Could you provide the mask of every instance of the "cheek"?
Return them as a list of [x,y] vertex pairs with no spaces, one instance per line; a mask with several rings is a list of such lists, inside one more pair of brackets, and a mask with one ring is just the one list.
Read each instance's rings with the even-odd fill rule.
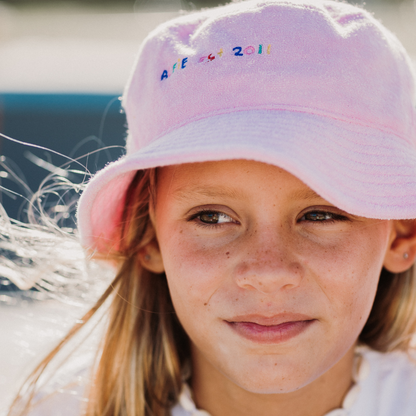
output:
[[205,243],[200,241],[196,238],[192,238],[186,237],[179,228],[176,232],[170,234],[171,238],[161,238],[160,245],[166,274],[173,303],[178,315],[191,313],[194,314],[206,310],[210,299],[219,288],[226,283],[226,275],[230,276],[229,267],[229,255],[230,249],[223,248],[225,245],[217,241],[215,245],[210,245],[209,241]]
[[306,274],[314,281],[317,290],[323,294],[328,310],[328,316],[334,317],[340,328],[347,329],[358,336],[371,310],[375,295],[388,243],[388,227],[385,223],[344,234],[342,239],[334,240],[332,244],[323,245],[311,244],[308,250],[308,254],[303,253],[304,257],[303,263],[307,270]]

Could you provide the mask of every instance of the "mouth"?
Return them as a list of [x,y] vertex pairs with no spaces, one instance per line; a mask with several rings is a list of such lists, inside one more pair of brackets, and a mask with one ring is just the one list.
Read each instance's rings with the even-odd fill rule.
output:
[[306,331],[318,321],[306,315],[298,314],[282,314],[271,317],[267,317],[256,315],[239,316],[229,320],[225,320],[226,324],[235,332],[239,335],[256,343],[269,344],[278,344],[286,342],[300,335]]

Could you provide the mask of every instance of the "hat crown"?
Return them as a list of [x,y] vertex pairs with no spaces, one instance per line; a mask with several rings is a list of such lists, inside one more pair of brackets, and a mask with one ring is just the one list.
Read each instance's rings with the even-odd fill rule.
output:
[[407,55],[399,41],[366,11],[348,4],[329,1],[301,1],[289,2],[272,0],[266,1],[251,0],[184,16],[162,25],[148,36],[142,47],[123,100],[129,126],[128,152],[134,152],[167,133],[193,121],[218,114],[255,109],[301,111],[377,128],[409,140],[415,140],[415,92],[414,79]]

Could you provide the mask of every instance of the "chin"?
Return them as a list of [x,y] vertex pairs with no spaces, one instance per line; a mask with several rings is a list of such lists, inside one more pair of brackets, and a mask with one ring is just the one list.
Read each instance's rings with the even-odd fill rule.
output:
[[263,370],[257,368],[249,372],[245,372],[242,374],[234,374],[231,376],[227,376],[231,381],[243,389],[249,392],[259,394],[277,394],[290,393],[300,389],[311,382],[320,375],[316,377],[308,376],[303,370],[283,371],[273,364]]
[[308,383],[303,383],[288,379],[281,379],[278,381],[275,380],[271,381],[268,379],[264,379],[262,380],[250,380],[249,382],[245,381],[241,383],[236,383],[240,387],[245,390],[251,393],[260,394],[281,394],[290,393],[298,390]]

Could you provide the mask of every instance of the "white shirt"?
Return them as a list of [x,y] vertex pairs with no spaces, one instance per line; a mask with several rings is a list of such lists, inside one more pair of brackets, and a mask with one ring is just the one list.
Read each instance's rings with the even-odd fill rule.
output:
[[[416,363],[412,362],[405,353],[397,352],[383,354],[369,349],[360,349],[363,359],[360,369],[360,379],[344,401],[344,409],[335,409],[324,416],[416,416]],[[29,415],[34,416],[78,416],[82,414],[82,409],[85,402],[83,395],[85,380],[82,370],[78,368],[71,376],[73,381],[65,387],[47,395]],[[179,400],[172,410],[172,416],[210,416],[207,412],[197,409],[192,399],[189,387],[185,384]]]

